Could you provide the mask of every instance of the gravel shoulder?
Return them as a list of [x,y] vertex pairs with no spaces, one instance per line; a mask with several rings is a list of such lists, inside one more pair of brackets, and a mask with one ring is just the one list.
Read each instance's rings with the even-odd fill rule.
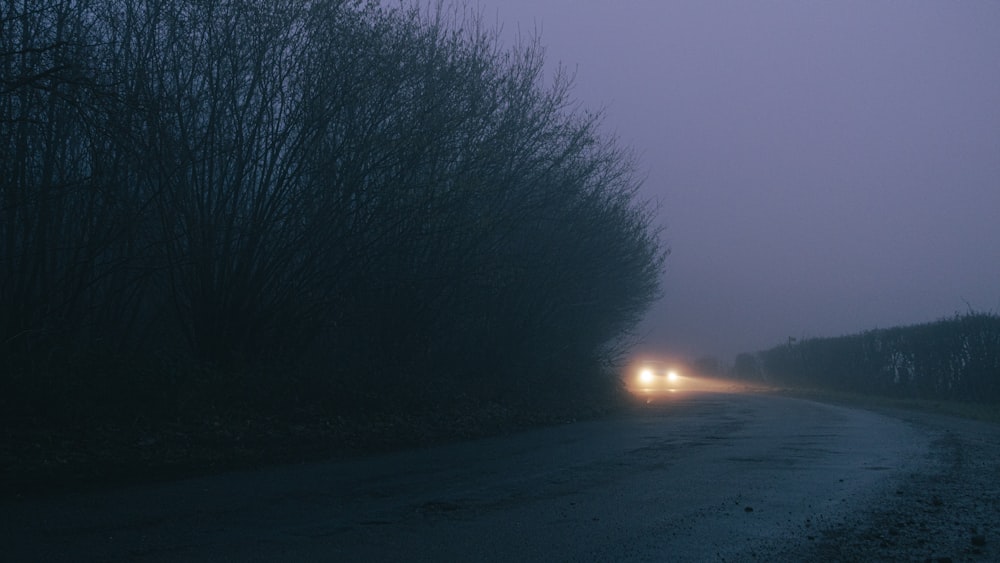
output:
[[811,537],[809,542],[775,555],[775,560],[848,561],[902,561],[975,562],[1000,561],[1000,425],[939,415],[887,408],[874,410],[905,421],[931,437],[931,446],[922,470],[908,473],[902,482],[874,499],[868,510],[858,512],[839,524],[813,532],[802,530]]

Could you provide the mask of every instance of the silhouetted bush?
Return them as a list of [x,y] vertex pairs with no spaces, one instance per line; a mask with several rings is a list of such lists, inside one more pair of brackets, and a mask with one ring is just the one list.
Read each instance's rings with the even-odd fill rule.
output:
[[503,50],[496,35],[459,11],[386,10],[377,3],[145,0],[44,1],[0,5],[0,379],[8,415],[38,418],[60,409],[67,419],[177,418],[226,409],[279,411],[307,406],[338,410],[404,408],[408,405],[549,395],[614,387],[609,365],[617,344],[654,298],[665,255],[649,209],[634,198],[639,184],[632,156],[599,132],[600,116],[577,110],[566,75],[544,78],[542,50],[535,40]]
[[951,319],[913,326],[869,331],[844,337],[808,339],[776,347],[759,353],[767,378],[771,381],[784,384],[900,397],[981,402],[1000,402],[1000,315],[971,312]]

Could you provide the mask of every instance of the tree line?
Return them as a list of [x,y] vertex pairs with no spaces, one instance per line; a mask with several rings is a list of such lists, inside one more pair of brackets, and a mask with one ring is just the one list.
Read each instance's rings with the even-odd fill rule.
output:
[[534,38],[509,48],[461,8],[388,9],[373,1],[6,0],[0,4],[0,280],[0,407],[10,417],[162,417],[225,407],[274,410],[303,405],[339,412],[475,396],[502,400],[613,387],[611,364],[622,340],[657,294],[665,254],[650,206],[636,199],[640,181],[632,153],[600,132],[601,114],[582,110],[571,96],[571,76],[545,74],[543,50]]
[[867,331],[859,334],[832,338],[817,338],[792,341],[757,354],[755,363],[753,357],[742,355],[745,375],[759,373],[768,381],[787,385],[898,397],[994,403],[1000,402],[1000,315],[970,312],[952,318],[919,325]]

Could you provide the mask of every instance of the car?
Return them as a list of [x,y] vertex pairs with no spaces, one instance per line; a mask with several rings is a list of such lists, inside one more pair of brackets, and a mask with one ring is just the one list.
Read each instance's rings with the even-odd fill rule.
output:
[[682,377],[677,369],[665,363],[659,362],[642,362],[637,364],[631,377],[630,385],[634,390],[644,392],[667,391],[675,391],[682,385]]

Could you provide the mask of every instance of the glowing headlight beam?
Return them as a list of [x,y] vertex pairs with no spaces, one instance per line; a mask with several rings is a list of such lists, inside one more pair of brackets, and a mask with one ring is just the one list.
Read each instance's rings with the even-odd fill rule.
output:
[[653,382],[655,378],[654,373],[649,369],[642,369],[639,374],[639,382],[648,384]]

